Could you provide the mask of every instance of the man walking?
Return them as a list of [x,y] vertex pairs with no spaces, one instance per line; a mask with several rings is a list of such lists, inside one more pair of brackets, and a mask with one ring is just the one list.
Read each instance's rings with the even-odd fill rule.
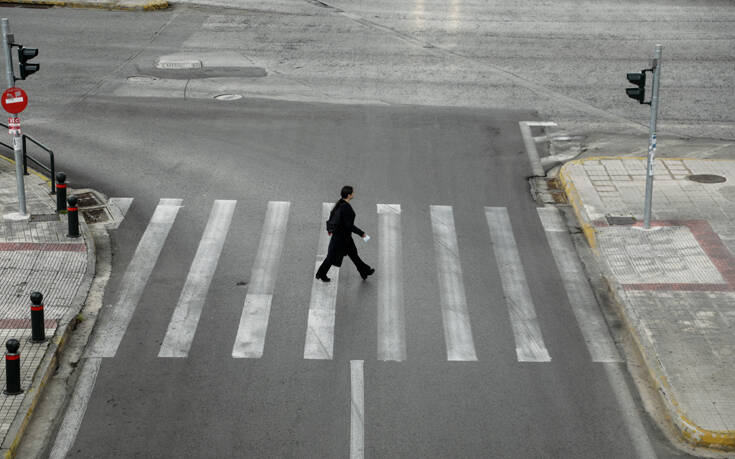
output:
[[356,215],[350,203],[354,196],[354,189],[350,186],[344,186],[341,191],[341,198],[335,205],[326,224],[331,237],[326,258],[318,269],[315,277],[325,282],[330,282],[331,278],[327,277],[327,273],[332,265],[340,267],[345,254],[349,257],[355,265],[363,280],[376,271],[361,260],[358,254],[357,249],[352,238],[352,232],[364,238],[366,233],[354,225]]

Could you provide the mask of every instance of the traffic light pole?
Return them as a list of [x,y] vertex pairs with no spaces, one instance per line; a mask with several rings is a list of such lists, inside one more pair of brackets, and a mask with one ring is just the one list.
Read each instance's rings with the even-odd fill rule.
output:
[[[14,156],[16,167],[17,184],[19,207],[19,219],[24,219],[29,218],[26,207],[26,200],[24,184],[23,167],[23,158],[22,139],[17,130],[13,137]],[[6,64],[6,70],[7,88],[14,87],[14,80],[11,51],[11,47],[8,41],[9,29],[8,18],[2,18],[1,27],[1,31]]]
[[656,44],[653,65],[653,82],[651,104],[651,114],[649,132],[649,142],[647,166],[645,194],[644,213],[644,227],[649,230],[650,226],[654,173],[653,169],[656,147],[656,126],[658,106],[659,83],[661,64],[662,45]]

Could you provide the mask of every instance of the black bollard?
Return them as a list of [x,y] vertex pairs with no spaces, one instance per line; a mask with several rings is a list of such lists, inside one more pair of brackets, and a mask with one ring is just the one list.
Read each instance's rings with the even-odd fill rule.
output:
[[66,213],[67,209],[66,202],[66,190],[67,186],[65,182],[67,176],[62,172],[58,172],[56,175],[57,185],[56,183],[57,193],[57,212],[62,213]]
[[16,395],[22,393],[20,381],[20,353],[18,352],[20,345],[19,341],[15,339],[9,339],[6,343],[7,352],[6,355],[6,387],[3,393],[7,395]]
[[73,195],[67,199],[68,203],[67,216],[68,214],[68,225],[69,233],[67,236],[72,238],[76,238],[80,236],[79,231],[79,227],[78,210],[77,206],[78,198]]
[[30,293],[31,305],[31,314],[32,336],[30,340],[33,343],[41,343],[46,341],[45,333],[44,314],[43,295],[38,291]]

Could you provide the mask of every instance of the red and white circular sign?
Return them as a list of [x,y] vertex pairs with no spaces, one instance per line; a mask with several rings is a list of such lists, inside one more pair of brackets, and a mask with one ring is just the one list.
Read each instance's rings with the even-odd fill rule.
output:
[[17,87],[11,87],[3,92],[1,102],[3,107],[8,113],[17,114],[22,112],[27,107],[28,101],[28,97],[25,91]]

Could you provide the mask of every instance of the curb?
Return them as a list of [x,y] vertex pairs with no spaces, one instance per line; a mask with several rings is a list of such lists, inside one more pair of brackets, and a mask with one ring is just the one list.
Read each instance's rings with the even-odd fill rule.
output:
[[[26,390],[22,404],[12,422],[4,440],[0,452],[5,459],[14,458],[18,447],[45,387],[51,376],[55,373],[58,361],[70,334],[76,327],[76,318],[80,312],[85,302],[95,275],[96,264],[94,240],[86,223],[82,217],[79,222],[86,249],[87,263],[84,277],[72,302],[71,308],[60,321],[53,336],[49,341],[41,362],[35,370],[30,387]],[[51,183],[48,178],[29,167],[29,171],[41,178],[48,183]],[[12,159],[2,158],[14,163]]]
[[589,245],[597,255],[596,246],[596,231],[594,227],[587,219],[583,212],[584,206],[580,195],[571,179],[566,174],[566,170],[567,164],[580,164],[585,160],[576,160],[565,164],[561,168],[558,174],[559,179],[569,202],[572,206],[575,214]]
[[141,10],[148,11],[166,9],[170,6],[167,0],[147,0],[143,2],[137,2],[134,0],[118,0],[88,1],[42,0],[10,0],[5,3],[24,5],[41,5],[76,8],[94,8],[112,10],[135,11]]
[[[629,306],[625,292],[609,270],[605,263],[597,263],[602,267],[603,277],[614,300],[616,306],[646,364],[649,373],[668,411],[669,417],[685,441],[694,446],[704,447],[727,451],[735,451],[735,430],[717,431],[703,428],[694,423],[682,410],[673,394],[663,366],[649,341],[638,333],[638,326],[640,320],[636,312]],[[596,248],[596,231],[594,226],[588,221],[582,200],[573,182],[566,174],[567,164],[582,164],[586,161],[605,159],[647,159],[638,157],[608,157],[598,156],[571,161],[562,167],[559,172],[559,177],[569,201],[573,208],[578,221],[596,258],[600,261],[600,255]]]

